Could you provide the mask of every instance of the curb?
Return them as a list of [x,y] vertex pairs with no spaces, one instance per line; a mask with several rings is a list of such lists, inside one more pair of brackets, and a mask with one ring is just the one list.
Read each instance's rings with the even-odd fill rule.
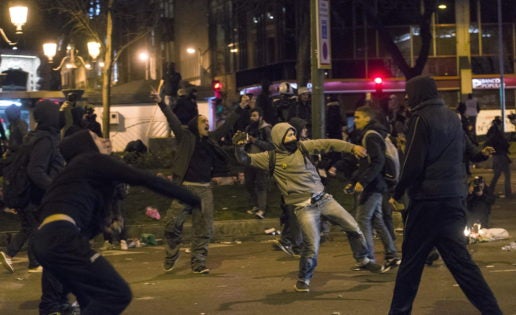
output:
[[[228,241],[234,241],[238,240],[242,241],[257,240],[261,240],[271,238],[271,235],[265,234],[266,229],[274,228],[280,231],[279,218],[271,218],[262,220],[256,219],[234,220],[214,221],[213,226],[213,233],[212,242]],[[139,237],[143,233],[153,234],[158,238],[162,238],[163,236],[164,223],[160,224],[133,225],[127,225],[129,238]],[[191,227],[192,229],[191,223],[185,223],[183,233],[185,242],[189,240],[192,234]]]

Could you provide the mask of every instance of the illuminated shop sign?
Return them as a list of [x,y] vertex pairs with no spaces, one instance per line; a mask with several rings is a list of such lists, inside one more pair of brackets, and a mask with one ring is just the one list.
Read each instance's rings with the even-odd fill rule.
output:
[[472,83],[473,89],[499,89],[500,87],[500,82],[501,82],[500,78],[483,78],[481,79],[472,79]]

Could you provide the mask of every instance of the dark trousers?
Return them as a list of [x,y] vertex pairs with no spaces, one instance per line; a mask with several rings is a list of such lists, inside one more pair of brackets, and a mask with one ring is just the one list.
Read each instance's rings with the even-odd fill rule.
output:
[[26,242],[28,242],[28,252],[29,268],[34,268],[40,266],[36,259],[30,247],[32,240],[33,234],[39,224],[39,221],[36,214],[35,210],[35,206],[29,204],[26,208],[18,210],[17,214],[19,218],[20,222],[20,230],[13,236],[6,249],[6,254],[12,257],[16,256],[23,247]]
[[261,170],[257,168],[249,166],[244,169],[245,183],[246,189],[250,196],[251,203],[259,209],[265,212],[267,207],[267,194],[268,190],[269,176],[268,171]]
[[[65,288],[77,297],[81,310],[81,315],[108,315],[121,314],[130,302],[132,295],[128,285],[106,259],[92,249],[87,238],[81,235],[75,225],[65,221],[56,221],[46,225],[35,233],[33,244],[34,253],[46,272],[50,273],[51,277],[43,276],[42,280],[43,300],[48,297],[59,300],[66,292],[56,292]],[[62,286],[56,285],[55,280],[60,282]]]
[[294,213],[294,206],[284,204],[282,200],[281,206],[282,212],[280,219],[280,225],[282,225],[281,238],[282,244],[289,246],[297,252],[300,252],[303,242],[303,238],[301,230],[295,214]]
[[464,293],[471,303],[484,314],[494,315],[502,313],[492,292],[483,277],[479,268],[473,261],[466,247],[467,243],[463,232],[466,225],[465,202],[461,197],[435,200],[411,200],[407,214],[402,250],[403,254],[402,261],[397,274],[393,297],[389,314],[410,314],[412,310],[412,305],[416,295],[427,256],[435,245],[446,265]]

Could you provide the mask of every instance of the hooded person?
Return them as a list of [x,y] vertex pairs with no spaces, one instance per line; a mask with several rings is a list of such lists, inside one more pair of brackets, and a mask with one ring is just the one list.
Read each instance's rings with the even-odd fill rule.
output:
[[[322,153],[334,151],[353,154],[360,157],[366,156],[366,150],[362,147],[342,140],[332,139],[326,139],[308,140],[298,143],[294,127],[287,123],[278,123],[272,129],[272,140],[274,147],[274,153],[269,152],[249,153],[245,152],[243,137],[240,133],[235,134],[233,141],[235,145],[235,155],[238,162],[271,172],[277,184],[285,204],[293,207],[304,237],[304,245],[301,255],[297,282],[293,288],[298,292],[308,292],[310,284],[317,262],[319,249],[320,231],[319,223],[322,216],[346,232],[356,263],[372,272],[382,272],[382,267],[367,258],[367,246],[363,234],[354,218],[329,194],[324,191],[324,187],[315,167],[308,158],[306,154]],[[271,162],[270,154],[275,154]]]
[[419,286],[426,261],[430,252],[436,247],[459,286],[472,304],[483,314],[502,314],[495,297],[482,275],[481,271],[473,261],[467,247],[467,239],[463,232],[467,222],[465,201],[467,192],[466,177],[464,162],[466,137],[456,113],[448,108],[439,95],[436,83],[430,76],[417,76],[407,81],[406,88],[411,114],[407,136],[407,146],[399,181],[389,202],[395,207],[406,190],[410,200],[407,208],[402,249],[403,257],[397,273],[389,314],[410,314]]
[[[39,209],[42,221],[36,233],[32,248],[44,270],[42,282],[43,296],[59,295],[63,292],[49,292],[59,287],[51,282],[54,278],[77,297],[81,310],[81,314],[121,314],[131,300],[131,289],[109,262],[91,247],[90,240],[103,231],[107,218],[116,214],[110,213],[110,203],[116,184],[123,183],[131,185],[140,185],[169,198],[176,198],[193,207],[198,207],[200,203],[199,198],[183,188],[165,179],[127,165],[111,157],[111,142],[98,136],[89,130],[82,130],[64,139],[60,145],[60,150],[68,163],[62,172],[57,176],[48,189]],[[45,314],[54,311],[41,301],[40,312]],[[123,222],[115,222],[111,228],[120,228]]]
[[23,139],[28,131],[28,125],[21,117],[21,111],[19,107],[13,104],[6,108],[5,111],[6,116],[9,123],[8,130],[9,130],[8,149],[9,154],[17,150],[18,147],[23,143]]
[[[41,201],[43,195],[49,186],[52,180],[63,167],[64,162],[59,152],[57,147],[59,140],[58,105],[50,101],[37,102],[34,112],[34,118],[37,124],[35,130],[28,133],[24,140],[24,145],[30,147],[29,160],[25,169],[27,176],[30,181],[30,190],[29,201],[27,205],[16,212],[22,224],[19,232],[15,234],[7,246],[6,252],[0,252],[0,257],[4,266],[11,272],[14,272],[11,259],[22,249],[26,241],[29,245],[28,256],[28,272],[41,272],[41,267],[35,256],[30,248],[33,238],[34,233],[40,221],[36,210]],[[17,154],[13,154],[9,157],[16,158]]]

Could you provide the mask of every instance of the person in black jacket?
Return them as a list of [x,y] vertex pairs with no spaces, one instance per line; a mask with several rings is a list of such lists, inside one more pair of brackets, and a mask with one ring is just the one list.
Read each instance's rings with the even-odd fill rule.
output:
[[[368,249],[368,258],[375,261],[375,254],[373,236],[373,227],[375,229],[382,240],[385,251],[384,267],[387,269],[398,266],[400,262],[394,242],[383,220],[382,207],[383,196],[387,191],[387,186],[382,173],[386,159],[385,154],[386,145],[384,139],[387,134],[386,128],[376,120],[377,113],[370,107],[366,105],[356,109],[354,116],[356,129],[360,131],[361,143],[367,150],[368,156],[359,160],[359,168],[353,177],[354,186],[353,191],[360,193],[359,202],[356,215],[357,222],[365,237]],[[361,270],[359,266],[353,270]]]
[[466,225],[466,211],[465,204],[466,192],[464,159],[465,153],[465,136],[460,121],[455,113],[447,107],[439,96],[436,83],[431,77],[417,76],[407,81],[406,88],[408,103],[412,111],[407,136],[407,146],[399,182],[390,201],[394,207],[406,190],[410,199],[405,225],[402,249],[403,257],[398,271],[389,314],[410,314],[427,257],[434,246],[438,249],[446,265],[469,300],[483,314],[502,314],[495,297],[482,275],[481,271],[473,261],[467,248],[467,240],[463,232]]
[[512,193],[511,182],[511,172],[510,165],[512,162],[509,156],[509,152],[510,144],[506,138],[502,128],[502,123],[501,119],[498,115],[492,122],[492,126],[488,130],[487,135],[487,139],[483,146],[490,146],[494,148],[493,159],[493,169],[494,173],[489,186],[489,192],[495,196],[496,185],[501,174],[503,173],[504,177],[504,195],[500,196],[501,197],[511,198]]
[[217,141],[228,133],[240,116],[242,109],[246,105],[242,103],[227,119],[224,124],[213,131],[209,131],[209,119],[203,115],[196,116],[186,126],[182,126],[178,117],[173,113],[172,109],[163,102],[159,94],[153,92],[152,96],[165,116],[176,139],[176,153],[173,157],[171,170],[174,182],[182,185],[201,198],[202,207],[194,207],[179,205],[174,201],[171,208],[173,215],[167,215],[164,236],[166,240],[165,248],[166,252],[163,268],[166,272],[173,270],[179,258],[183,224],[190,213],[192,217],[191,267],[194,274],[207,274],[210,270],[206,266],[208,247],[212,235],[213,217],[213,195],[211,181],[213,177],[222,176],[227,176],[229,172],[229,155],[218,145]]
[[[110,203],[117,182],[122,182],[132,185],[141,185],[170,198],[176,198],[196,208],[200,203],[199,198],[183,188],[164,179],[127,165],[111,157],[111,142],[98,136],[89,130],[82,130],[64,139],[60,145],[60,150],[68,163],[64,170],[58,175],[47,190],[40,207],[42,221],[32,243],[32,249],[44,269],[42,283],[43,295],[50,295],[46,291],[56,288],[49,281],[48,273],[59,281],[68,290],[76,296],[80,305],[82,315],[103,314],[120,314],[131,301],[131,289],[109,262],[92,248],[89,241],[103,231],[107,216],[114,215],[110,211]],[[119,221],[112,228],[120,228]]]
[[29,246],[33,238],[33,234],[40,222],[36,210],[41,201],[43,195],[53,179],[64,166],[64,161],[59,152],[57,147],[59,142],[59,106],[51,101],[46,100],[37,103],[34,112],[34,118],[37,123],[35,130],[28,133],[23,142],[32,145],[29,161],[26,169],[27,175],[31,182],[30,202],[27,206],[21,209],[17,209],[17,213],[20,220],[21,229],[11,240],[7,246],[6,252],[0,252],[0,258],[4,267],[5,267],[11,272],[15,272],[11,259],[19,253],[26,241],[29,245],[28,256],[28,272],[39,272],[43,271]]

